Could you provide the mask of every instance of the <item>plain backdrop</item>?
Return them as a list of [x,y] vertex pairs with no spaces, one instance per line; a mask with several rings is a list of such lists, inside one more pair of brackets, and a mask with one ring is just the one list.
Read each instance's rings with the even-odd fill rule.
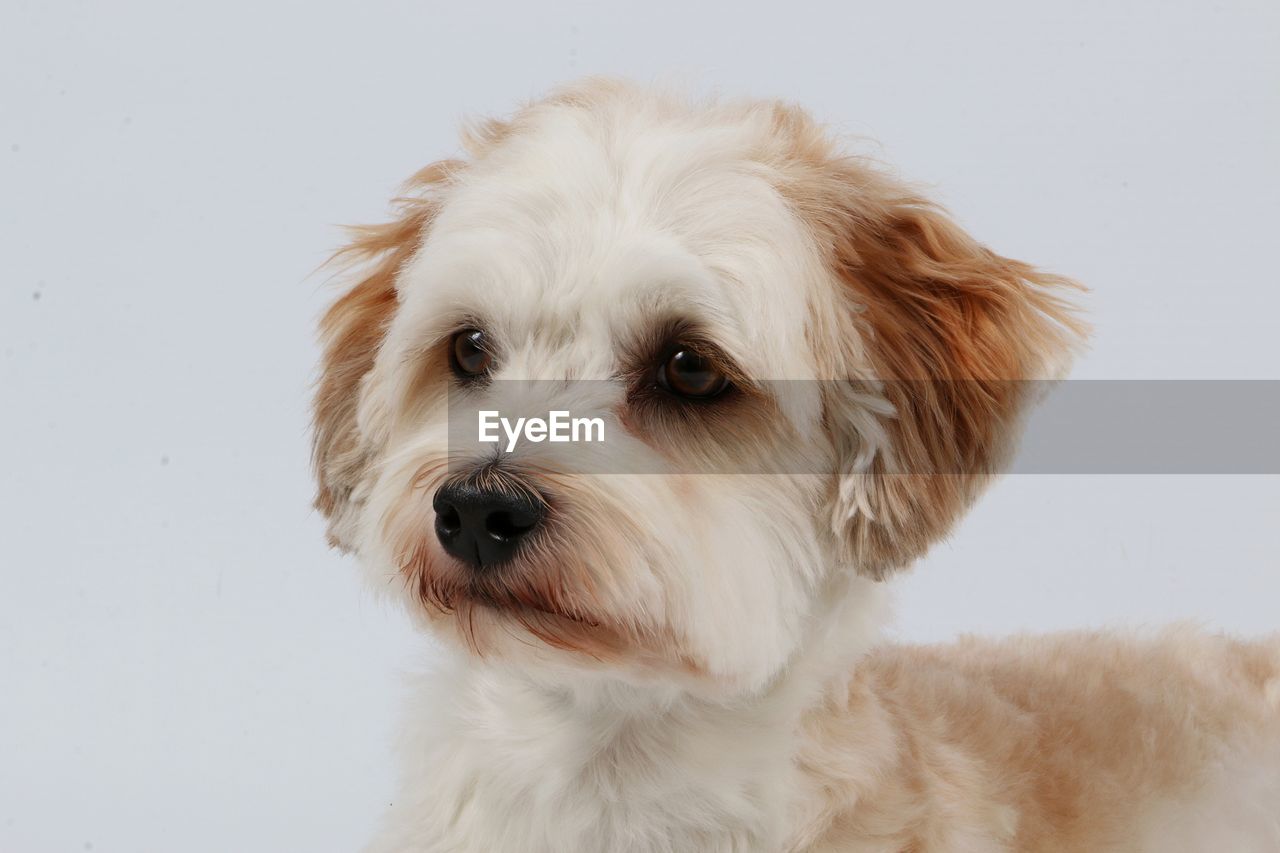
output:
[[[1095,378],[1280,378],[1280,292],[1275,255],[1280,214],[1280,7],[1274,0],[1202,2],[665,2],[104,2],[0,1],[0,851],[352,851],[365,838],[393,788],[391,741],[403,674],[432,656],[400,613],[372,603],[351,562],[326,549],[308,475],[308,397],[316,356],[313,323],[334,290],[317,268],[340,239],[337,224],[380,220],[400,180],[431,160],[457,152],[454,129],[465,116],[502,113],[553,85],[591,72],[686,82],[692,89],[795,99],[928,188],[987,244],[1088,283],[1096,340],[1074,375]],[[898,635],[911,640],[1080,626],[1152,624],[1185,617],[1241,633],[1280,628],[1280,479],[1273,477],[1011,476],[995,488],[951,539],[900,582]]]

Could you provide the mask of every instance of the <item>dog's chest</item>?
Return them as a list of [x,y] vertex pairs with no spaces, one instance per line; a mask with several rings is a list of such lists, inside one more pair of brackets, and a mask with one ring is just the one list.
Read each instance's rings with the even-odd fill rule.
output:
[[481,851],[531,853],[573,850],[742,852],[781,849],[786,792],[792,785],[790,765],[775,729],[763,720],[732,722],[701,717],[694,709],[681,709],[662,716],[578,713],[543,697],[516,695],[498,702],[473,700],[412,738],[426,754],[418,772],[409,776],[384,833],[371,850]]

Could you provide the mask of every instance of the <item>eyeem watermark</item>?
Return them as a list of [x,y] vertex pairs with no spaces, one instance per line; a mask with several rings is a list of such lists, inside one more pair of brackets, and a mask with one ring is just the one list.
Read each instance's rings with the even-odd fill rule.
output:
[[[876,459],[880,473],[937,476],[1003,473],[1017,475],[1280,475],[1280,380],[1007,380],[1000,383],[967,379],[885,380],[879,382],[880,397],[899,400],[1019,399],[1029,406],[1017,452],[994,458],[982,453],[943,455],[886,452]],[[661,452],[646,452],[646,441],[629,438],[621,408],[629,404],[616,379],[492,380],[478,406],[473,387],[450,388],[447,414],[450,473],[470,472],[477,461],[503,449],[520,454],[522,441],[591,442],[587,445],[550,448],[537,444],[523,448],[573,452],[572,471],[576,474],[720,474],[849,476],[842,456],[810,451],[794,426],[813,416],[807,401],[863,392],[845,380],[756,380],[752,384],[758,397],[776,406],[778,442],[744,439],[747,430],[721,430],[717,402],[688,413],[706,426],[690,432],[686,448],[664,445]],[[918,430],[953,429],[957,414],[934,407]],[[836,435],[855,428],[853,424],[820,420],[814,425]],[[504,430],[502,410],[539,415],[536,419],[509,418]],[[601,418],[573,418],[571,411],[613,418],[606,434]],[[752,418],[752,429],[775,431],[765,420]],[[479,413],[479,442],[477,438],[477,408],[494,407]],[[644,428],[645,418],[634,418],[635,427]]]
[[544,441],[557,442],[604,442],[604,422],[602,418],[571,417],[570,412],[563,410],[551,410],[548,418],[517,418],[514,423],[493,410],[480,410],[478,414],[478,431],[479,441],[487,443],[498,443],[501,439],[499,428],[506,438],[506,452],[512,452],[521,438],[536,443]]

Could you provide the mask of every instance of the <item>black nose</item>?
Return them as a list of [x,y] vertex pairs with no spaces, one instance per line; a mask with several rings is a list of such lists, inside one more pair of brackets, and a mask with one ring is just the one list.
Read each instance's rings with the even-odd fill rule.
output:
[[530,489],[481,485],[467,479],[447,481],[434,495],[435,529],[438,539],[449,554],[477,569],[495,566],[509,560],[515,553],[522,540],[542,522],[544,511],[542,500]]

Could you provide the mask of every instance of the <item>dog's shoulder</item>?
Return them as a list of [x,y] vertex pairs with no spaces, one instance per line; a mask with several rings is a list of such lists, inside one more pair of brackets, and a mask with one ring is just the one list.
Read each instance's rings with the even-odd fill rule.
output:
[[[846,694],[832,699],[806,725],[809,753],[828,757],[815,765],[832,778],[844,773],[847,798],[833,823],[852,838],[886,831],[885,816],[910,816],[888,830],[922,849],[966,849],[962,843],[979,843],[983,849],[1034,850],[1055,843],[1054,849],[1145,850],[1156,827],[1168,837],[1169,817],[1210,798],[1216,802],[1250,778],[1249,792],[1236,791],[1237,810],[1272,799],[1255,810],[1261,822],[1280,805],[1280,639],[1241,641],[1181,625],[1161,632],[1076,632],[993,641],[967,637],[949,645],[878,647],[860,662]],[[1183,829],[1187,837],[1216,838],[1217,822]],[[1280,828],[1259,825],[1256,833],[1277,832],[1267,842],[1280,842]]]

